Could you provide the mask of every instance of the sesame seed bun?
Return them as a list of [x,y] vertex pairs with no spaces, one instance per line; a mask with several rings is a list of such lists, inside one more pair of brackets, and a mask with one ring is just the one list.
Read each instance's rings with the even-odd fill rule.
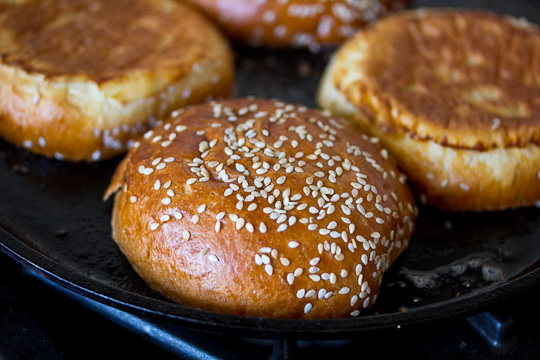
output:
[[415,228],[417,210],[405,179],[375,139],[363,135],[343,120],[330,118],[317,111],[286,103],[248,98],[228,100],[190,107],[149,132],[132,147],[114,174],[106,198],[116,192],[112,218],[113,238],[139,275],[153,288],[174,301],[195,307],[232,314],[280,318],[322,318],[355,316],[375,302],[384,272],[406,248]]
[[322,0],[210,0],[190,0],[190,2],[200,7],[236,42],[256,46],[279,47],[317,47],[321,45],[334,45],[340,43],[366,24],[391,12],[400,10],[410,6],[411,0],[380,0],[358,1],[336,0],[332,1]]
[[186,105],[203,102],[207,98],[228,96],[233,86],[233,60],[229,45],[217,29],[198,10],[179,2],[167,0],[92,0],[27,0],[23,1],[0,1],[0,136],[14,144],[46,157],[76,161],[95,161],[123,153],[131,140],[147,131],[158,119],[169,116],[170,112]]
[[367,28],[341,47],[329,64],[321,81],[318,96],[319,105],[336,115],[345,117],[372,136],[377,136],[398,161],[403,172],[407,174],[421,202],[447,210],[497,210],[535,205],[540,199],[540,89],[536,75],[539,65],[535,53],[540,44],[540,33],[537,27],[524,21],[485,12],[458,10],[420,10],[404,12],[388,17]]

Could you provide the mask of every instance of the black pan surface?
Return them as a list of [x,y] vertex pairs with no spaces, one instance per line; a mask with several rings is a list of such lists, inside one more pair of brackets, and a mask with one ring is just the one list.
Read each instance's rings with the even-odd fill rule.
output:
[[[401,327],[427,325],[433,322],[473,314],[505,301],[513,300],[540,284],[540,207],[489,213],[450,213],[420,206],[418,230],[411,241],[411,245],[385,276],[380,296],[374,307],[357,318],[326,320],[286,320],[231,316],[173,304],[154,292],[136,275],[111,239],[110,220],[112,201],[102,202],[102,196],[120,158],[93,164],[76,164],[44,159],[0,141],[0,250],[44,277],[77,294],[135,314],[194,329],[233,335],[274,338],[286,336],[300,339],[341,338],[357,335],[363,331],[386,330]],[[271,51],[237,48],[237,87],[235,96],[253,96],[279,99],[315,107],[315,93],[320,75],[334,49],[314,53],[307,51]],[[418,1],[415,6],[447,6],[485,8],[501,13],[524,17],[540,24],[540,3],[533,1],[502,1]]]

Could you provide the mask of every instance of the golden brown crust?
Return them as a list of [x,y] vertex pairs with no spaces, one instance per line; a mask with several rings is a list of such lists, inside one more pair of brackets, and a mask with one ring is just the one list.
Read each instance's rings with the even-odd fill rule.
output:
[[[394,99],[391,107],[385,107],[386,102],[374,95],[371,87],[363,84],[365,79],[357,74],[363,73],[363,68],[354,68],[361,65],[361,61],[356,64],[350,61],[361,59],[359,55],[365,48],[359,48],[362,44],[355,39],[343,47],[329,64],[321,81],[317,97],[319,105],[334,114],[345,118],[368,134],[380,138],[382,143],[396,159],[401,169],[407,174],[420,202],[448,210],[496,210],[537,205],[540,200],[540,148],[534,141],[539,126],[533,131],[527,124],[535,122],[529,118],[522,129],[519,124],[507,125],[499,132],[502,122],[492,123],[489,129],[483,128],[482,122],[470,121],[468,130],[461,129],[455,140],[460,143],[437,142],[436,136],[427,135],[420,137],[401,123],[397,124],[387,116],[396,108],[427,101],[425,97],[410,98],[406,101],[400,102]],[[466,143],[477,144],[485,137],[493,136],[490,141],[503,138],[499,134],[511,135],[510,127],[528,141],[519,146],[499,144],[487,148],[475,146],[467,147]],[[406,118],[424,124],[421,129],[435,128],[442,131],[439,121],[415,115],[411,109]],[[426,108],[434,106],[430,111],[436,111],[439,101],[423,103]],[[452,118],[454,123],[448,133],[458,129],[460,120]],[[364,93],[364,100],[348,96],[352,93]],[[441,89],[432,86],[429,91],[440,96]],[[477,111],[479,119],[487,114]],[[452,103],[455,99],[441,98]],[[439,12],[433,14],[437,17],[442,16]],[[443,114],[446,105],[441,105]],[[341,84],[342,88],[338,89],[337,84]],[[402,110],[399,115],[405,117]]]
[[360,33],[343,47],[338,56],[339,68],[334,75],[334,85],[351,103],[362,107],[363,112],[376,119],[377,123],[389,131],[403,130],[420,139],[433,140],[440,145],[481,150],[512,146],[525,147],[532,143],[540,145],[540,128],[537,123],[540,113],[540,89],[536,75],[540,66],[536,53],[540,46],[540,31],[531,24],[484,12],[451,10],[438,11],[419,10],[405,12],[383,19]]
[[286,318],[313,318],[355,316],[375,302],[383,274],[400,253],[405,250],[415,227],[416,208],[405,180],[376,141],[360,134],[341,119],[331,119],[305,107],[266,100],[233,99],[191,107],[149,132],[133,146],[115,174],[106,196],[116,193],[112,219],[113,237],[136,271],[154,288],[173,300],[196,307],[239,315]]
[[220,25],[229,36],[237,42],[258,46],[283,47],[312,47],[322,45],[335,45],[348,38],[366,24],[391,12],[400,10],[410,6],[411,0],[371,0],[359,2],[340,0],[335,1],[317,0],[293,0],[289,1],[273,0],[260,1],[248,0],[189,0],[194,4],[201,7],[210,17]]
[[169,0],[119,1],[74,1],[54,0],[38,1],[28,0],[20,2],[0,2],[0,135],[14,143],[42,155],[71,160],[92,160],[103,159],[124,152],[129,141],[145,132],[158,119],[169,116],[170,112],[186,105],[203,102],[208,98],[229,96],[233,86],[233,57],[228,45],[219,32],[196,10],[189,6]]

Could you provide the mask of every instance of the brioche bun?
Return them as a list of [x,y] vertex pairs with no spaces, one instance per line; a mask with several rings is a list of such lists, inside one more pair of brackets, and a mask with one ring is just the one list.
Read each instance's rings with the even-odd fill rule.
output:
[[343,120],[331,118],[305,107],[275,101],[248,98],[226,100],[187,108],[148,133],[132,147],[116,171],[105,196],[115,195],[112,220],[113,238],[139,275],[153,288],[174,301],[194,307],[231,314],[277,318],[322,318],[355,316],[375,302],[384,272],[406,248],[415,228],[417,210],[404,176],[400,174],[375,139],[362,135]]
[[236,42],[255,46],[278,47],[307,47],[316,48],[322,45],[335,45],[340,43],[366,24],[391,12],[400,10],[410,5],[411,0],[379,0],[355,1],[337,0],[333,1],[319,0],[267,0],[263,1],[247,0],[189,0],[202,9]]
[[160,118],[169,116],[170,112],[186,105],[203,102],[207,98],[228,96],[232,89],[234,72],[232,54],[228,44],[218,30],[197,10],[182,3],[169,0],[92,0],[27,0],[23,1],[0,1],[0,136],[12,143],[40,155],[74,161],[91,161],[103,159],[123,153],[132,139],[141,135]]
[[341,47],[330,62],[321,81],[318,96],[318,104],[335,115],[344,117],[370,135],[379,137],[384,146],[391,152],[410,181],[420,202],[447,210],[497,210],[535,205],[540,199],[540,89],[537,75],[540,65],[534,52],[540,45],[540,31],[530,23],[485,12],[458,10],[419,10],[403,12],[386,18],[367,28]]

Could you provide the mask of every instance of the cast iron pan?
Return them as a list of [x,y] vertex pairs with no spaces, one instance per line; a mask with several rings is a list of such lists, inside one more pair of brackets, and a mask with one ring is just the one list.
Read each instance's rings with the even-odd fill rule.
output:
[[[233,316],[200,310],[171,303],[154,292],[136,275],[111,239],[110,216],[113,201],[102,202],[102,196],[120,158],[93,164],[76,164],[44,159],[0,141],[0,249],[49,280],[84,297],[142,316],[193,329],[251,337],[313,339],[348,338],[361,332],[428,324],[432,322],[477,313],[503,301],[514,300],[540,283],[540,207],[490,213],[449,213],[421,207],[418,229],[409,248],[385,276],[381,293],[374,307],[357,318],[328,320],[280,320]],[[316,53],[305,51],[267,51],[237,48],[237,96],[251,95],[264,98],[275,98],[316,107],[314,97],[320,75],[332,53],[332,49]],[[540,23],[540,5],[530,1],[501,1],[456,2],[417,2],[416,7],[426,5],[484,7],[502,13],[526,16],[529,20]]]

